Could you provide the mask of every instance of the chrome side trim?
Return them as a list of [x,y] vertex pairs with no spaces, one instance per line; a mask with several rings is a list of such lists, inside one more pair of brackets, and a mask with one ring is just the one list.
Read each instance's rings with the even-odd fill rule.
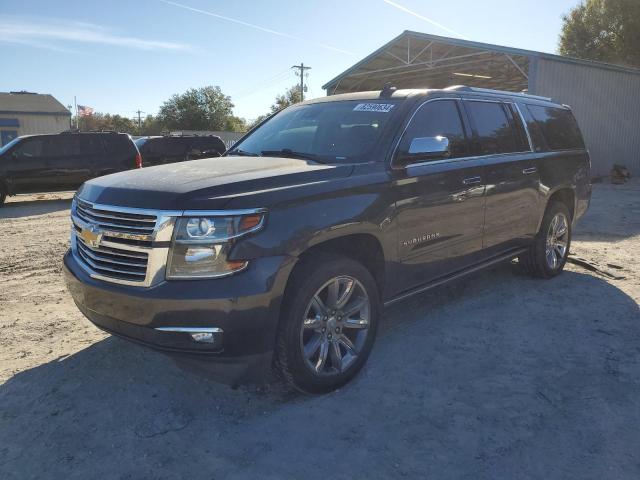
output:
[[154,329],[158,331],[169,332],[192,333],[223,333],[223,329],[216,327],[157,327]]

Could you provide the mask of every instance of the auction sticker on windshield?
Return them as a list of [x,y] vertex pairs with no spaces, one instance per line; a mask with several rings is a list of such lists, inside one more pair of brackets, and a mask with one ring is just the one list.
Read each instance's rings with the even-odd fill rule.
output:
[[352,110],[354,111],[377,112],[384,113],[388,113],[394,106],[394,104],[370,103],[360,103]]

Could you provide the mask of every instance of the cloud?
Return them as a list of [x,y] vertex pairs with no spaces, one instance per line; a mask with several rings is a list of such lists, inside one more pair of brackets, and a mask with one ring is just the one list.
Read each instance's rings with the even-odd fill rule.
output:
[[160,2],[197,13],[215,18],[240,25],[274,35],[299,41],[315,45],[315,46],[347,55],[354,56],[354,53],[343,49],[326,44],[310,41],[308,39],[289,34],[288,33],[264,27],[238,19],[221,15],[213,12],[196,8],[183,4],[168,0],[159,0]]
[[148,51],[170,51],[181,52],[194,50],[191,46],[181,43],[151,40],[135,37],[119,35],[99,25],[81,22],[76,22],[47,18],[31,18],[16,16],[0,15],[0,42],[21,44],[52,50],[70,52],[71,50],[61,47],[60,44],[96,44]]
[[469,38],[429,18],[415,12],[401,5],[390,0],[382,0],[386,3],[400,10],[413,16],[429,23],[443,30],[453,34],[463,39],[467,39]]

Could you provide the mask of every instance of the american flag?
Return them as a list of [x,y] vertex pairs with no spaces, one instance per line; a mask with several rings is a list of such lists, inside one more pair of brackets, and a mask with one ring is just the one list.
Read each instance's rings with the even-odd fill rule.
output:
[[81,105],[77,106],[79,116],[89,116],[93,114],[94,113],[94,109],[90,107]]

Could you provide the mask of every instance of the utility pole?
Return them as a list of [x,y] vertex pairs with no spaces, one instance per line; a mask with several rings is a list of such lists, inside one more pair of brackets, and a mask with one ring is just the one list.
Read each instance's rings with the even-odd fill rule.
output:
[[296,73],[300,78],[300,87],[301,101],[304,101],[304,91],[305,85],[304,87],[305,70],[309,70],[312,68],[307,66],[306,67],[302,61],[300,65],[295,65],[290,68],[295,69],[297,69]]
[[137,114],[138,124],[138,128],[140,131],[141,127],[141,114],[144,113],[145,113],[138,109],[136,112]]

